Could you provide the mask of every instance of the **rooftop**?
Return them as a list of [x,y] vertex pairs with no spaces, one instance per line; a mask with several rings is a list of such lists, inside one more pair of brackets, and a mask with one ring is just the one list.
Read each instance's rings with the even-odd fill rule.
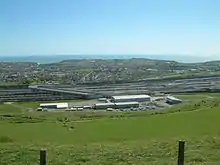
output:
[[68,103],[43,103],[45,104],[40,104],[40,106],[57,106],[57,108],[63,108],[68,107]]
[[137,102],[117,102],[119,103],[115,103],[115,105],[129,105],[140,104]]
[[113,103],[97,103],[93,105],[99,106],[103,106],[112,105],[116,105]]
[[117,100],[118,99],[136,99],[141,98],[139,99],[144,98],[145,98],[149,99],[151,97],[148,95],[124,95],[122,96],[112,96],[112,98]]
[[168,96],[167,99],[178,101],[182,101],[181,100],[172,96]]

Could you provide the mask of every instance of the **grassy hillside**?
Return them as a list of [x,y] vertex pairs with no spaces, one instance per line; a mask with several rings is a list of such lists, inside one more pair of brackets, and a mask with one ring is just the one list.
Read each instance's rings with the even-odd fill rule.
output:
[[102,142],[128,141],[161,139],[168,138],[177,137],[181,139],[190,136],[192,137],[197,136],[201,136],[210,135],[215,136],[220,133],[220,128],[217,127],[219,123],[220,113],[218,108],[212,108],[214,109],[198,111],[190,113],[181,113],[161,115],[149,116],[151,117],[119,119],[121,118],[99,120],[87,121],[83,121],[79,122],[75,121],[70,123],[66,126],[60,123],[56,123],[52,121],[43,121],[39,123],[29,123],[15,124],[3,122],[5,123],[0,125],[1,134],[8,136],[16,142],[20,142],[25,143],[33,141],[38,143],[45,143],[49,142],[51,143],[70,144],[79,143]]
[[[98,114],[88,114],[82,118],[85,114],[59,113],[50,114],[46,113],[27,112],[17,113],[10,112],[11,116],[1,112],[0,119],[0,164],[24,165],[25,164],[38,164],[39,150],[45,147],[48,151],[48,163],[52,165],[70,164],[109,164],[150,164],[154,165],[163,164],[169,165],[176,164],[177,152],[177,144],[178,140],[186,140],[186,164],[220,164],[220,130],[219,126],[220,110],[220,106],[218,98],[213,99],[201,100],[192,103],[185,104],[159,112],[146,112],[119,114],[115,114],[109,113],[105,116],[100,115],[98,120],[97,118]],[[186,99],[192,96],[184,96]],[[1,111],[9,107],[3,107]]]

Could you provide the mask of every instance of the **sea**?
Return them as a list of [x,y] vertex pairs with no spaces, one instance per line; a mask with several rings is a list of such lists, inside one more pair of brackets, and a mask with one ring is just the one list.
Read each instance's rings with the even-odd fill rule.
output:
[[181,62],[188,63],[193,63],[209,61],[214,60],[207,56],[205,57],[198,56],[182,55],[148,55],[130,54],[132,55],[125,54],[127,55],[119,54],[115,54],[95,55],[91,54],[89,55],[37,55],[25,56],[21,55],[11,56],[0,56],[0,62],[34,62],[42,64],[49,63],[55,63],[60,62],[64,60],[81,59],[124,59],[141,58],[159,60],[164,60]]

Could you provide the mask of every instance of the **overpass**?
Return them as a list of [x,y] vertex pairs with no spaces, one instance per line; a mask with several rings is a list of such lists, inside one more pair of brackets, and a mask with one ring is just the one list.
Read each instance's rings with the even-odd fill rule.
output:
[[48,88],[45,86],[34,85],[30,85],[28,88],[33,90],[34,91],[45,91],[50,93],[59,94],[64,94],[73,95],[77,98],[86,99],[98,98],[100,97],[96,94],[92,92],[92,93],[71,90],[58,89],[52,88]]

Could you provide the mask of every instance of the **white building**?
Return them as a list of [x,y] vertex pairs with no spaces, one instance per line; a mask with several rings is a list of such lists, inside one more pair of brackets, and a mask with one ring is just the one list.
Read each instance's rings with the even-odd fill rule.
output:
[[117,102],[145,102],[150,101],[150,98],[152,98],[148,95],[125,95],[123,96],[112,96],[112,97],[111,101],[116,103]]
[[43,103],[45,104],[40,104],[40,107],[43,109],[67,109],[69,107],[68,104],[69,103]]
[[114,108],[115,106],[115,104],[113,103],[97,103],[95,104],[94,104],[93,108],[96,109],[101,109]]
[[100,103],[94,104],[93,108],[96,109],[100,109],[104,110],[110,108],[114,109],[125,108],[137,108],[139,107],[139,103],[137,102],[119,102],[115,103]]
[[138,108],[139,107],[139,103],[137,102],[119,102],[121,103],[117,102],[119,103],[115,103],[115,108]]
[[166,101],[168,104],[177,104],[182,102],[183,101],[179,99],[172,96],[167,96]]

